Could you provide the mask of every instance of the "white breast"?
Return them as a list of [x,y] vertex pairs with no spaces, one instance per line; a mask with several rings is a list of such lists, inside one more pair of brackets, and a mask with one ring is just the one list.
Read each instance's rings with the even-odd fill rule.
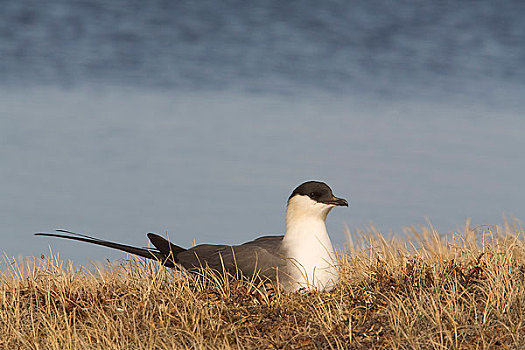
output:
[[338,281],[338,274],[334,250],[326,229],[325,220],[328,213],[333,206],[316,202],[305,196],[295,196],[289,202],[286,219],[287,229],[283,242],[283,246],[290,261],[294,266],[290,271],[296,283],[295,289],[305,288],[323,290],[331,290]]

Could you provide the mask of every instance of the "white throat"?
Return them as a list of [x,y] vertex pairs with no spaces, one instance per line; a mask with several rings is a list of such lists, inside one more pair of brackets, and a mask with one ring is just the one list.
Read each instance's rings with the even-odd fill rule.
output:
[[289,259],[296,267],[291,269],[291,276],[298,282],[294,289],[299,289],[304,287],[308,289],[329,290],[334,287],[338,279],[334,250],[326,229],[325,221],[329,211],[335,206],[317,202],[304,195],[296,195],[289,200],[286,216],[286,232],[283,241],[283,246]]

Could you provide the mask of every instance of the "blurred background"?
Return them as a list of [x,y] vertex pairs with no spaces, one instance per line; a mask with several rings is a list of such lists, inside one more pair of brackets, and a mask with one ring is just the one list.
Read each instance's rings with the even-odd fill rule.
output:
[[77,263],[123,258],[123,253],[80,243],[33,237],[33,232],[67,229],[137,246],[147,246],[146,232],[168,233],[172,241],[183,246],[201,243],[241,243],[261,235],[283,233],[286,200],[296,185],[311,179],[326,181],[337,195],[348,199],[351,207],[334,209],[327,222],[334,243],[342,250],[345,243],[344,224],[353,232],[373,223],[386,234],[402,235],[402,226],[425,224],[427,218],[443,233],[462,227],[468,217],[474,225],[503,223],[502,214],[523,218],[525,191],[525,20],[525,1],[443,1],[198,1],[6,0],[0,12],[0,220],[1,250],[9,257],[48,255],[50,249]]

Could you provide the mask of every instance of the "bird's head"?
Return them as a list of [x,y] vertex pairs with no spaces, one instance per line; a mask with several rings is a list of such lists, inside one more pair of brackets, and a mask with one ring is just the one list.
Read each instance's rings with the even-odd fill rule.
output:
[[348,206],[348,202],[344,198],[339,198],[334,196],[330,187],[325,182],[309,181],[300,185],[293,191],[288,200],[287,217],[292,216],[296,218],[303,217],[314,218],[318,218],[325,220],[331,209],[336,206]]

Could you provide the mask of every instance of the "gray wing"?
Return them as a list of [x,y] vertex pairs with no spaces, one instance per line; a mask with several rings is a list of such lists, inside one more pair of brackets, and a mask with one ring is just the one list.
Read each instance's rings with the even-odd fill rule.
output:
[[275,283],[278,273],[286,272],[286,260],[283,254],[281,247],[283,236],[265,236],[244,244],[235,246],[202,244],[181,252],[176,255],[177,262],[189,270],[196,268],[208,266],[213,269],[219,271],[225,270],[231,274],[236,276],[241,275],[250,278],[256,275],[265,279],[269,279]]
[[265,236],[238,246],[204,244],[196,246],[187,250],[172,243],[160,236],[152,233],[148,234],[149,239],[157,249],[141,248],[103,240],[93,237],[64,230],[56,230],[60,233],[38,233],[34,235],[62,238],[90,243],[124,251],[147,258],[156,260],[169,267],[174,267],[177,263],[189,270],[207,266],[220,272],[225,270],[235,276],[244,276],[250,278],[256,275],[264,279],[269,279],[273,282],[285,280],[289,275],[287,267],[287,261],[281,247],[283,236]]

